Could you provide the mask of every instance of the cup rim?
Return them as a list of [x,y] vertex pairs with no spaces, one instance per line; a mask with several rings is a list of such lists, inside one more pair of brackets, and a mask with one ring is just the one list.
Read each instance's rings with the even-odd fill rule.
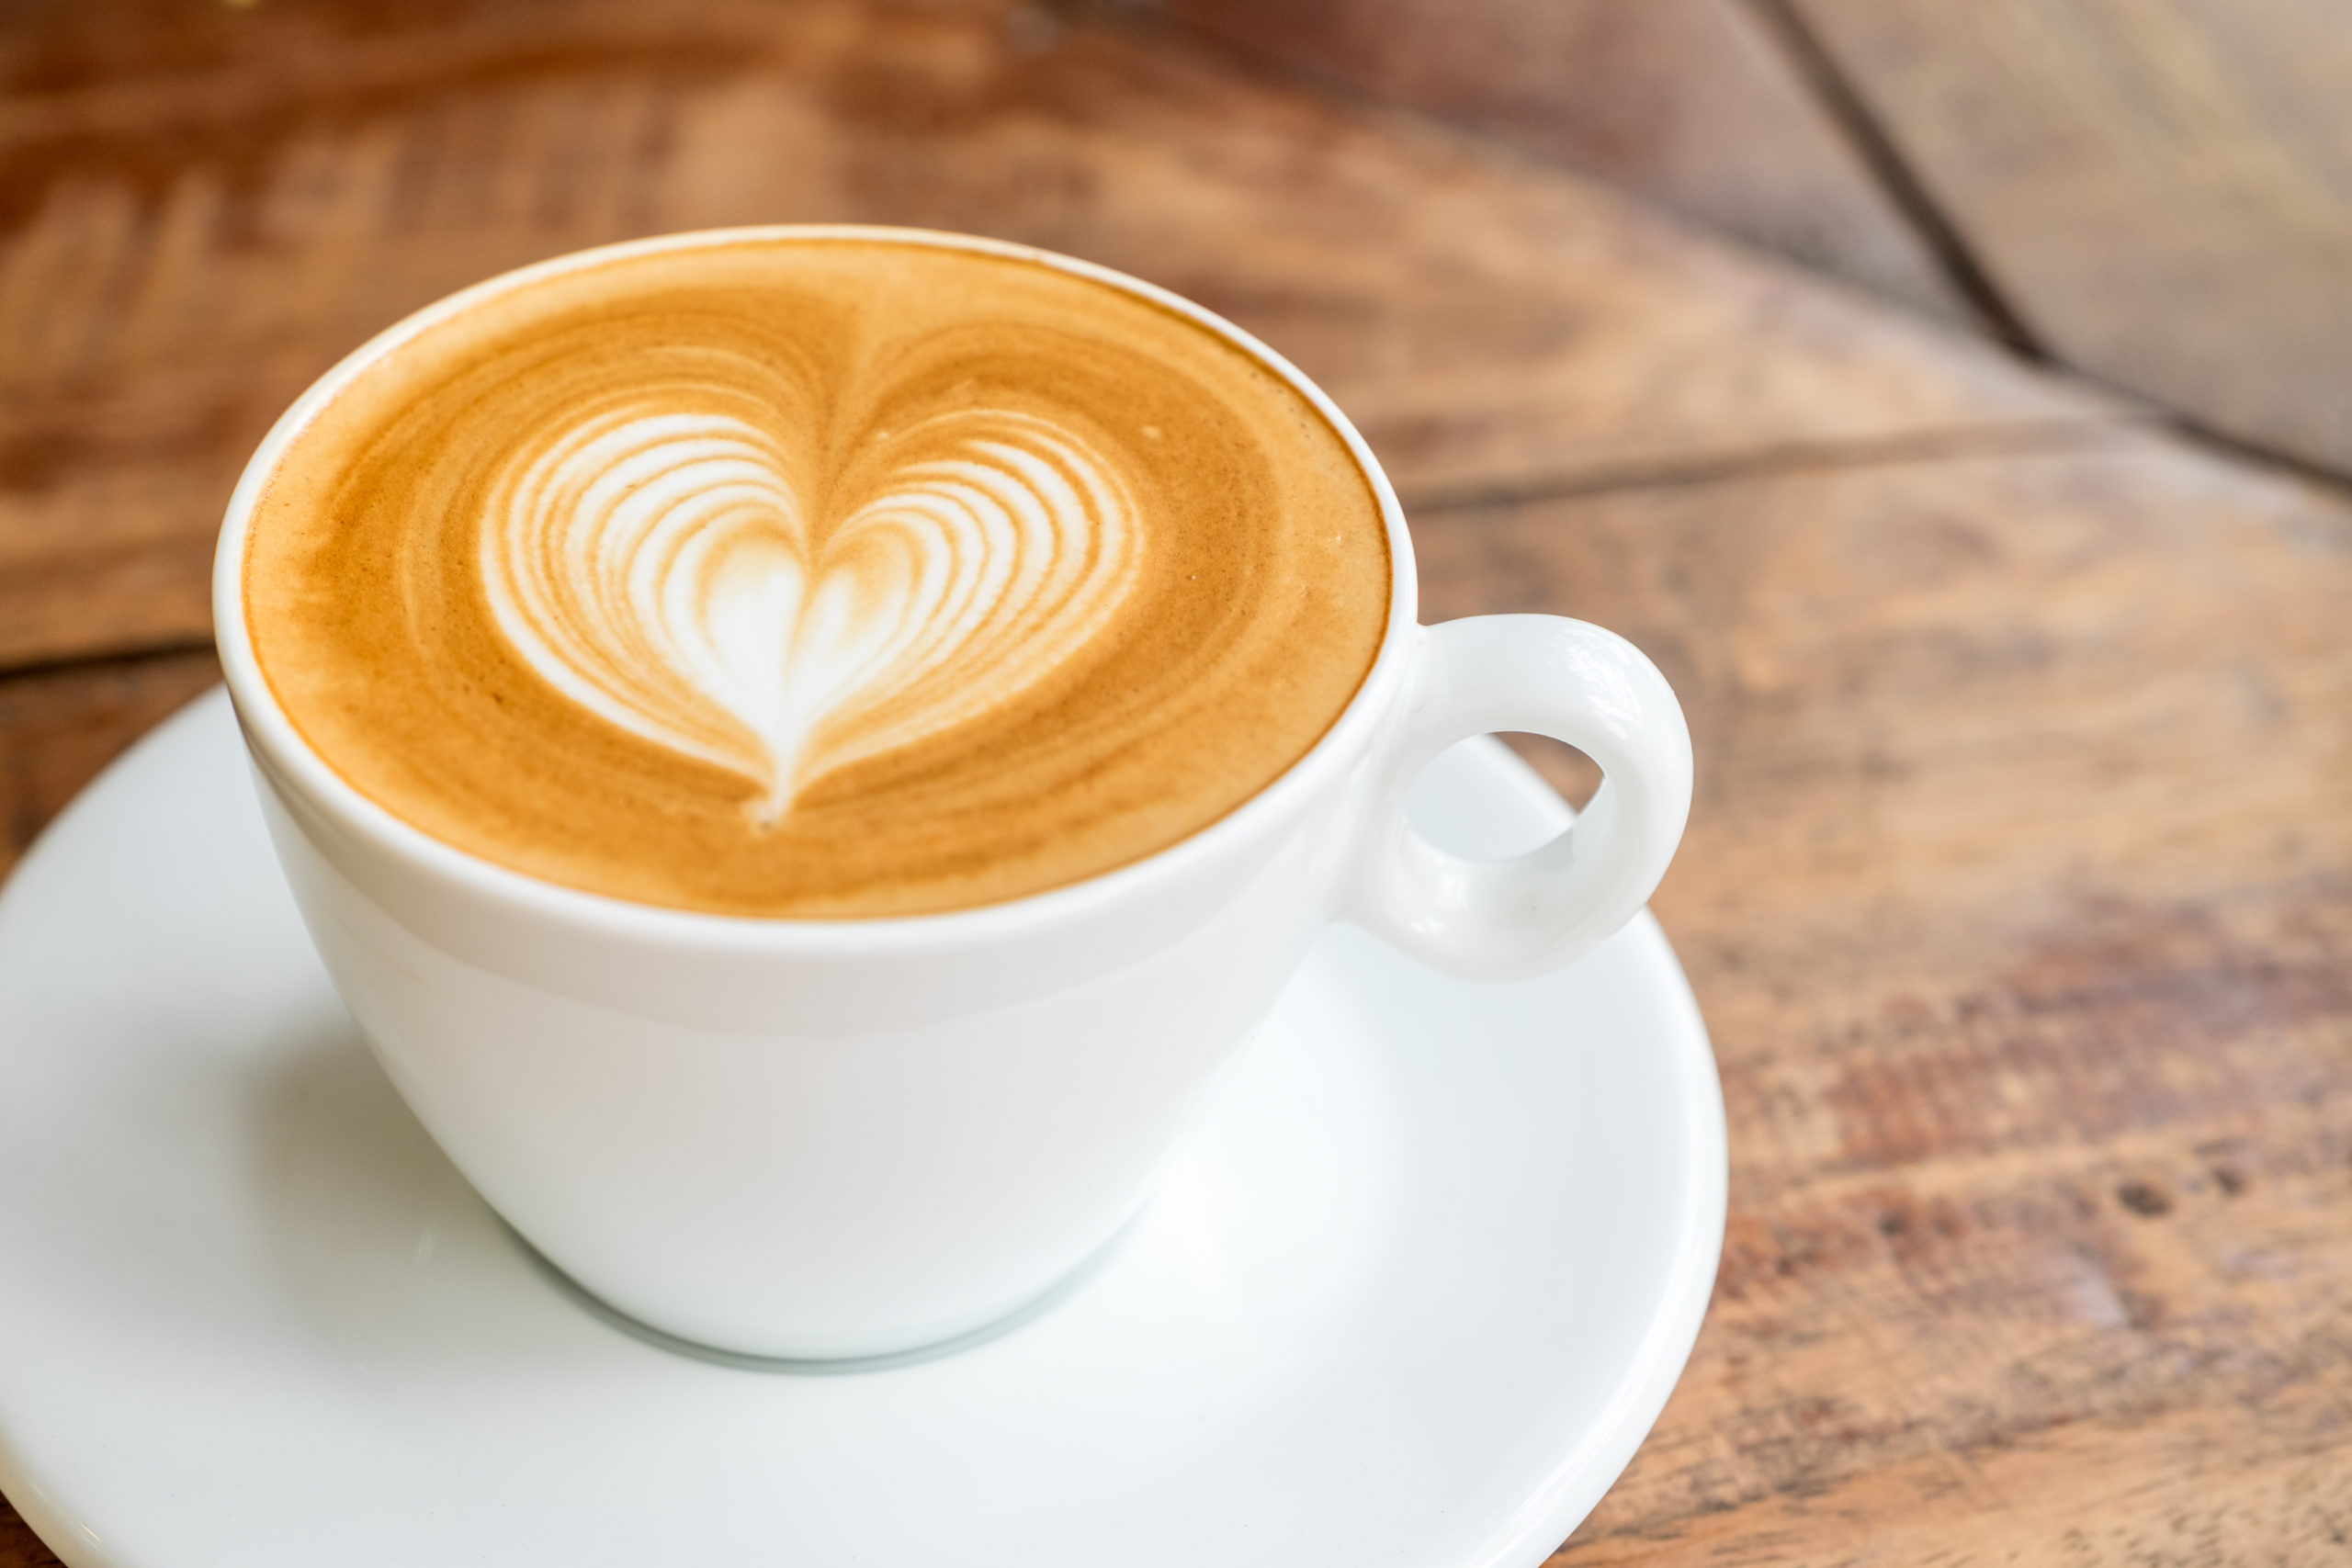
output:
[[[216,646],[239,724],[263,769],[346,832],[472,894],[550,921],[638,941],[728,950],[862,953],[966,940],[997,940],[1091,918],[1148,882],[1176,876],[1285,815],[1365,746],[1382,720],[1417,624],[1417,574],[1409,539],[1396,492],[1362,435],[1326,393],[1281,355],[1245,330],[1172,291],[1095,263],[1010,241],[910,227],[851,224],[771,224],[673,232],[567,253],[494,276],[434,301],[367,340],[313,382],[278,418],[246,464],[231,496],[216,548],[211,589]],[[255,656],[243,601],[244,547],[255,502],[288,446],[327,403],[377,362],[430,328],[500,294],[550,277],[629,257],[749,242],[903,243],[994,255],[1046,266],[1119,289],[1184,318],[1251,355],[1305,397],[1340,438],[1375,494],[1391,561],[1389,609],[1376,656],[1346,705],[1311,748],[1238,807],[1158,851],[1072,882],[996,902],[926,913],[825,919],[735,914],[650,904],[564,885],[501,864],[428,833],[358,791],[314,750],[277,704]]]

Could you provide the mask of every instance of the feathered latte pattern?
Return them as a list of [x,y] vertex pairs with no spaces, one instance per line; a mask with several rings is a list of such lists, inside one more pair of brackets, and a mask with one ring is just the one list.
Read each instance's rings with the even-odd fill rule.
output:
[[509,468],[481,523],[481,572],[498,625],[517,651],[551,685],[624,730],[741,773],[760,786],[755,817],[780,818],[803,784],[837,767],[920,740],[1021,694],[1079,651],[1114,612],[1135,576],[1136,518],[1127,486],[1074,434],[1015,412],[948,415],[876,439],[872,490],[834,518],[816,514],[809,494],[833,491],[782,437],[729,414],[621,407],[564,430]]

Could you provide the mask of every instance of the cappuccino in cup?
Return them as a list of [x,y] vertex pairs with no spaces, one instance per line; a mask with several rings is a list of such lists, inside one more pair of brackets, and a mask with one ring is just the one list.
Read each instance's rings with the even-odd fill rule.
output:
[[[757,1358],[842,1359],[935,1345],[1004,1319],[1071,1274],[1136,1212],[1322,929],[1351,920],[1413,960],[1469,979],[1523,977],[1573,960],[1637,911],[1672,855],[1690,798],[1690,741],[1672,692],[1639,651],[1595,626],[1537,615],[1417,624],[1410,538],[1378,463],[1328,398],[1265,345],[1182,299],[1089,264],[982,239],[906,231],[780,228],[669,236],[556,259],[466,290],[386,331],[309,389],[262,444],[231,502],[213,578],[220,650],[279,862],[328,973],[397,1089],[458,1169],[548,1262],[624,1316],[678,1338]],[[1586,750],[1606,779],[1572,830],[1514,861],[1466,862],[1414,833],[1402,800],[1423,763],[1463,738],[1503,728],[1544,732]]]
[[1199,831],[1261,791],[1317,743],[1363,682],[1386,626],[1391,562],[1377,496],[1343,440],[1305,396],[1229,340],[1144,298],[1033,259],[894,240],[765,234],[589,265],[447,316],[370,367],[287,446],[255,504],[242,566],[248,631],[271,692],[307,743],[363,796],[447,843],[531,876],[628,900],[731,915],[841,919],[940,912],[1037,893],[1130,863]]

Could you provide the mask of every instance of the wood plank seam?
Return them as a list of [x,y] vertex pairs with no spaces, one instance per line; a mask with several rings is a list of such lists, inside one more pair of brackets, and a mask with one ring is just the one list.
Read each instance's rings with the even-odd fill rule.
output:
[[[1898,214],[1908,222],[1954,289],[1976,313],[1988,336],[2029,364],[2062,371],[2083,388],[2145,404],[2146,393],[2053,355],[2024,321],[1913,169],[1909,159],[1791,0],[1735,0],[1753,15],[1804,80]],[[1225,69],[1363,112],[1394,117],[1531,169],[1555,175],[1564,165],[1504,136],[1382,95],[1337,73],[1314,71],[1243,41],[1169,17],[1149,0],[1054,0],[1049,14],[1068,21],[1104,23],[1138,39],[1190,49]],[[1686,474],[1667,464],[1564,479],[1556,487],[1539,480],[1493,491],[1445,491],[1399,496],[1408,507],[1424,511],[1596,493],[1655,483],[1671,484],[1747,472],[1777,473],[1807,467],[1807,457],[1787,462],[1776,452],[1747,468],[1744,455],[1697,464]],[[2151,404],[2144,423],[2229,457],[2341,491],[2346,477],[2290,451],[2215,427],[2181,410]]]
[[202,636],[165,636],[152,639],[126,640],[99,651],[66,653],[52,657],[0,661],[0,689],[17,680],[96,671],[117,666],[214,650],[214,639],[209,633]]
[[1672,0],[1634,7],[1611,0],[1487,0],[1462,8],[1446,0],[1295,0],[1271,6],[1244,0],[1155,0],[1162,17],[1260,52],[1317,80],[1334,79],[1511,143],[1546,162],[1614,186],[1684,219],[1931,318],[1983,334],[1975,313],[1881,188],[1779,44],[1738,0]]
[[2052,364],[2051,356],[1996,286],[1961,231],[1942,211],[1897,145],[1790,0],[1747,0],[1749,9],[1780,43],[1794,68],[1812,88],[1831,119],[1842,130],[1894,209],[1910,223],[1960,294],[1976,310],[1995,337],[2031,363]]
[[[2208,424],[2190,413],[2166,408],[2161,425],[2180,439],[2255,468],[2273,470],[2285,476],[2343,494],[2352,494],[2352,476],[2340,469],[2324,466],[2300,454]],[[2087,386],[2130,397],[2144,395],[2093,372],[2065,365],[2066,374]]]
[[1923,0],[1772,0],[1800,17],[1840,68],[1840,75],[1986,266],[2048,355],[2188,413],[2199,434],[2227,433],[2266,462],[2287,453],[2340,474],[2352,471],[2352,402],[2343,396],[2352,323],[2342,280],[2352,263],[2352,126],[2343,85],[2352,62],[2339,9],[2327,0],[2081,0],[2063,6],[2012,0],[1957,7]]

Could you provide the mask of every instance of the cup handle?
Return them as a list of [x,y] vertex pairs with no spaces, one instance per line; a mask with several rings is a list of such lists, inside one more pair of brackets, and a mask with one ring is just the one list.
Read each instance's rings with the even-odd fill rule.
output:
[[[1525,978],[1569,962],[1617,931],[1645,905],[1673,855],[1690,810],[1692,768],[1689,732],[1679,703],[1658,670],[1631,643],[1596,626],[1552,615],[1513,615],[1465,618],[1423,628],[1422,660],[1399,723],[1374,765],[1358,871],[1340,914],[1438,969],[1469,979]],[[1405,795],[1423,766],[1463,739],[1499,730],[1544,733],[1580,749],[1601,767],[1604,783],[1572,827],[1536,851],[1499,862],[1473,861],[1439,849],[1412,829],[1404,814]]]

